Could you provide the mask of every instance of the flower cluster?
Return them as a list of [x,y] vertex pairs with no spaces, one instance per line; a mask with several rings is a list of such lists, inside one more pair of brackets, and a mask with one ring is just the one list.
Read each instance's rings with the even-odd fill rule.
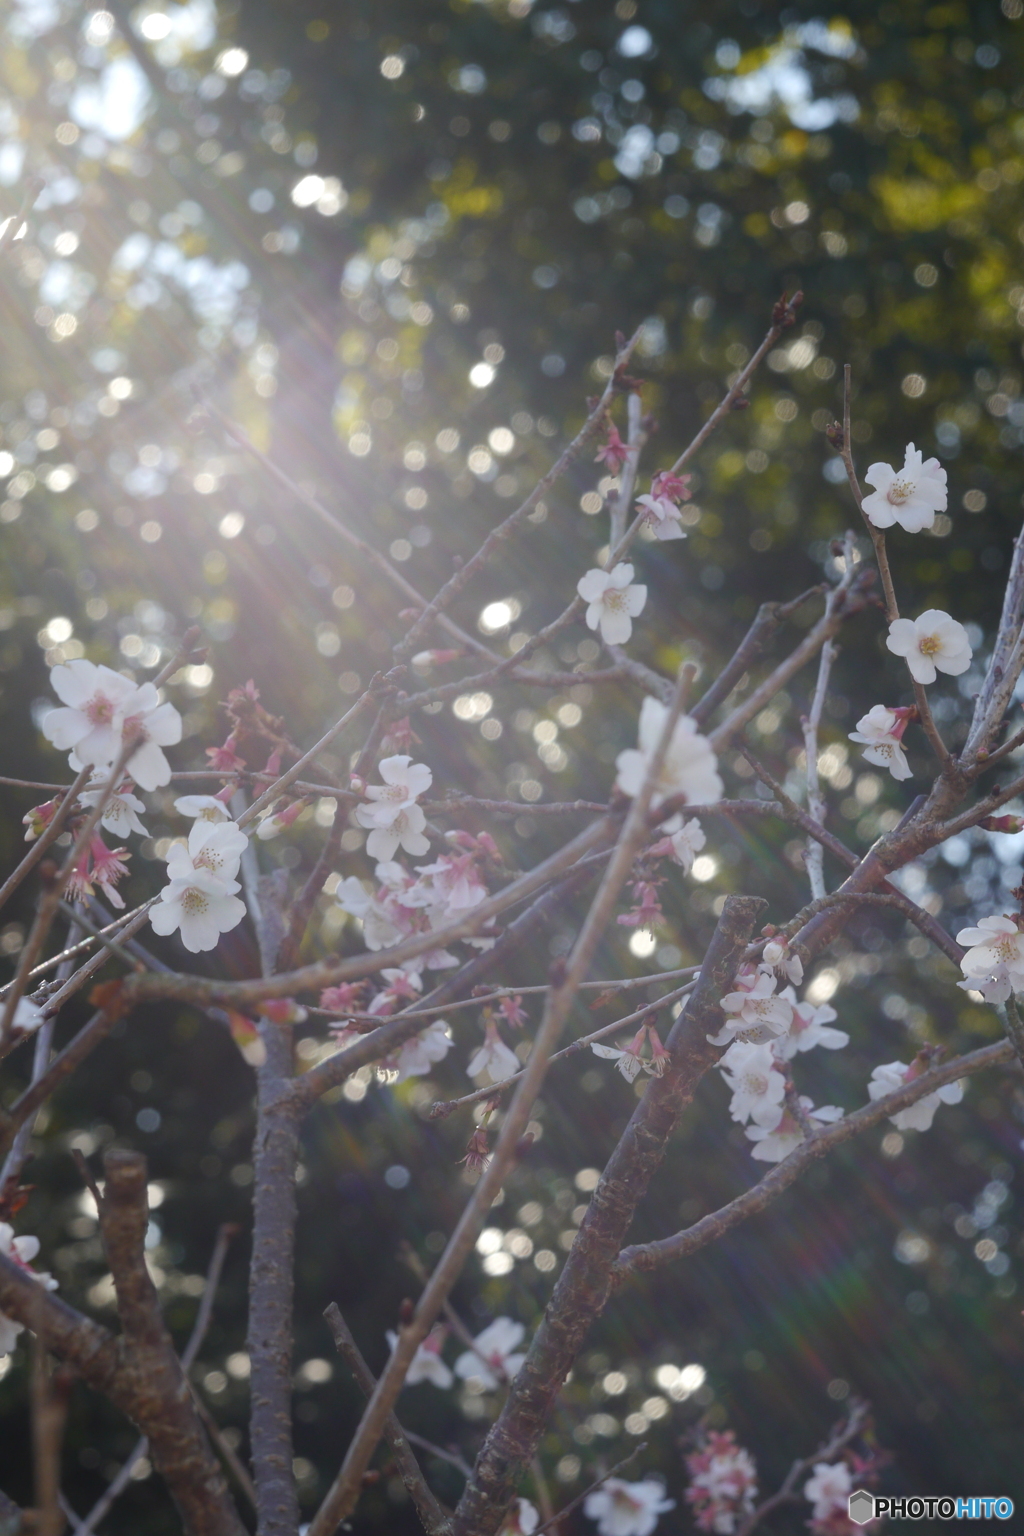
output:
[[[892,1124],[899,1130],[915,1129],[922,1131],[929,1130],[940,1104],[958,1104],[963,1098],[963,1084],[958,1081],[944,1086],[918,1100],[914,1104],[890,1117]],[[913,1081],[925,1071],[930,1063],[927,1052],[921,1054],[909,1065],[899,1061],[882,1064],[874,1069],[868,1088],[869,1097],[874,1101],[887,1095]]]
[[663,471],[653,476],[650,492],[637,498],[637,505],[642,511],[656,539],[660,542],[688,537],[681,522],[680,505],[691,498],[689,476],[679,476],[671,471]]
[[1005,1003],[1011,992],[1024,992],[1024,936],[1015,918],[1003,915],[993,915],[980,919],[977,927],[962,929],[957,935],[957,943],[969,946],[961,961],[961,969],[966,979],[961,985],[965,988],[979,991],[991,1003]]
[[432,783],[432,772],[426,765],[413,762],[411,757],[401,754],[382,759],[378,768],[384,784],[367,786],[365,793],[370,803],[357,806],[354,816],[358,825],[369,830],[366,846],[368,855],[382,862],[390,861],[399,847],[411,855],[423,855],[429,851],[429,839],[423,835],[426,824],[425,814],[417,801]]
[[913,776],[901,741],[907,726],[917,713],[915,707],[893,708],[875,704],[857,723],[856,731],[849,733],[849,739],[866,747],[863,756],[867,762],[887,768],[894,780],[904,780]]
[[[447,1328],[436,1326],[418,1348],[406,1377],[406,1386],[427,1382],[441,1389],[448,1389],[457,1377],[484,1391],[493,1391],[516,1375],[526,1355],[517,1350],[525,1335],[524,1325],[501,1315],[472,1340],[472,1347],[456,1357],[453,1370],[443,1361],[442,1352],[447,1336]],[[392,1353],[397,1343],[397,1335],[390,1331],[386,1334]]]
[[716,1432],[712,1430],[697,1450],[685,1457],[685,1464],[691,1480],[684,1496],[692,1508],[698,1529],[722,1536],[731,1536],[741,1520],[752,1513],[758,1485],[755,1462],[749,1452],[737,1444],[733,1431]]
[[149,918],[155,932],[163,937],[179,930],[182,943],[192,954],[214,949],[222,934],[235,928],[245,916],[245,903],[236,895],[240,887],[235,877],[249,840],[233,821],[213,821],[196,817],[186,843],[174,843],[167,855],[168,882],[149,911]]
[[139,685],[107,667],[80,658],[51,668],[50,681],[63,707],[54,708],[43,717],[42,732],[59,751],[69,750],[69,764],[76,773],[88,763],[98,769],[112,768],[127,744],[137,743],[126,764],[126,773],[142,788],[150,791],[170,782],[170,767],[162,748],[180,742],[183,722],[173,705],[163,702],[152,682]]

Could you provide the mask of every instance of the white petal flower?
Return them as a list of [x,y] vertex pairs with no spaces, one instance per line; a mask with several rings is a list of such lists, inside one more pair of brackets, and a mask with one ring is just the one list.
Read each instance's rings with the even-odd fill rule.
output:
[[[922,1131],[930,1129],[935,1114],[941,1103],[952,1104],[960,1102],[963,1096],[963,1084],[958,1081],[944,1086],[889,1118],[898,1130],[916,1129]],[[913,1065],[897,1061],[875,1067],[868,1088],[870,1100],[877,1100],[913,1081],[921,1070]]]
[[[409,1387],[426,1381],[443,1390],[451,1386],[454,1379],[452,1372],[442,1358],[440,1353],[444,1340],[444,1332],[439,1330],[432,1333],[419,1345],[407,1372],[405,1383]],[[397,1343],[397,1334],[388,1329],[386,1336],[392,1354]]]
[[179,929],[184,947],[193,953],[214,949],[221,934],[235,928],[245,916],[245,905],[234,893],[240,889],[236,881],[223,881],[206,868],[193,868],[188,875],[170,879],[148,914],[153,930],[164,937]]
[[637,506],[642,508],[647,515],[647,520],[657,540],[664,541],[686,538],[688,534],[682,525],[680,507],[666,497],[656,497],[650,494],[644,494],[637,498]]
[[453,1044],[449,1027],[445,1021],[437,1020],[402,1046],[398,1053],[396,1065],[398,1073],[396,1083],[413,1076],[428,1075],[432,1065],[446,1056]]
[[79,757],[79,764],[92,763],[98,767],[112,765],[119,749],[120,735],[114,728],[114,720],[121,702],[135,691],[135,683],[106,667],[80,658],[51,668],[50,683],[65,707],[52,709],[43,719],[42,732],[58,750],[73,750]]
[[875,490],[863,499],[862,510],[874,526],[885,529],[897,523],[910,533],[933,527],[936,513],[945,511],[947,506],[947,474],[935,457],[924,461],[920,451],[911,442],[906,448],[903,468],[898,472],[887,464],[881,462],[870,465],[863,478]]
[[901,740],[901,717],[883,705],[875,705],[857,723],[857,730],[849,734],[849,740],[865,745],[867,749],[862,755],[866,761],[886,768],[896,780],[908,780],[912,775]]
[[518,1497],[514,1502],[506,1517],[505,1523],[501,1528],[498,1536],[533,1536],[540,1522],[540,1516],[536,1507],[526,1498]]
[[[426,824],[426,818],[422,809],[415,803],[398,810],[392,815],[386,827],[376,826],[370,831],[366,844],[367,854],[372,858],[385,862],[391,860],[399,848],[414,856],[421,856],[429,851],[429,839],[422,834]],[[356,810],[356,817],[363,826],[372,824],[362,819],[360,813],[368,808],[360,806]]]
[[[171,769],[162,748],[180,742],[182,731],[182,718],[173,704],[160,702],[158,691],[152,683],[143,683],[118,699],[111,722],[113,751],[107,761],[111,763],[120,751],[124,739],[132,738],[138,743],[128,760],[125,771],[144,790],[151,791],[170,782]],[[80,743],[69,757],[70,766],[77,769],[90,760],[84,743]]]
[[456,1375],[463,1379],[480,1381],[486,1390],[495,1390],[502,1379],[514,1377],[525,1358],[525,1353],[513,1353],[524,1338],[525,1329],[522,1324],[503,1316],[496,1319],[474,1339],[474,1350],[466,1351],[457,1358],[454,1368]]
[[772,972],[780,980],[784,980],[799,986],[803,979],[803,964],[798,954],[790,951],[786,943],[771,939],[764,947],[762,954],[762,966]]
[[951,675],[959,675],[969,668],[973,653],[965,628],[942,610],[927,610],[915,620],[897,619],[890,624],[886,644],[890,651],[905,658],[913,679],[922,684],[929,684],[935,681],[938,670]]
[[200,795],[178,797],[174,802],[174,808],[180,814],[187,817],[216,822],[232,820],[232,814],[223,801],[213,796]]
[[797,1054],[819,1046],[830,1050],[841,1049],[849,1043],[849,1036],[845,1031],[829,1028],[829,1023],[837,1017],[836,1010],[827,1004],[815,1005],[807,1001],[798,1002],[789,988],[782,995],[792,1001],[793,1017],[789,1032],[775,1044],[776,1053],[783,1060],[790,1060]]
[[775,996],[776,980],[773,974],[760,971],[752,987],[727,994],[721,1000],[727,1018],[717,1035],[706,1037],[715,1045],[727,1044],[736,1038],[752,1043],[759,1043],[787,1032],[791,1025],[793,1014],[792,1003],[783,995]]
[[233,882],[238,872],[241,857],[248,845],[248,836],[233,822],[216,823],[197,819],[190,830],[187,847],[179,843],[174,843],[167,854],[168,878],[187,878],[194,869],[204,868],[224,882]]
[[[769,1162],[781,1162],[804,1141],[804,1131],[787,1109],[776,1127],[772,1129],[755,1124],[747,1127],[745,1134],[748,1139],[756,1143],[751,1155],[754,1159]],[[815,1109],[810,1098],[801,1095],[800,1103],[811,1119],[823,1124],[836,1122],[843,1117],[843,1110],[836,1106],[825,1106]]]
[[[684,795],[690,803],[714,804],[722,798],[723,784],[717,770],[717,758],[707,738],[699,734],[693,718],[684,715],[677,721],[651,802],[655,808],[669,796]],[[638,748],[621,751],[616,760],[617,771],[616,788],[631,798],[638,794],[644,781],[649,763],[663,729],[668,707],[649,695],[641,707],[638,731]]]
[[[0,1221],[0,1253],[28,1274],[48,1291],[58,1289],[58,1282],[48,1273],[31,1270],[31,1261],[37,1256],[40,1247],[39,1240],[33,1236],[15,1237],[13,1229],[8,1223]],[[11,1352],[24,1326],[0,1311],[0,1359]]]
[[585,1515],[597,1523],[598,1536],[650,1536],[657,1524],[659,1514],[675,1508],[675,1501],[664,1497],[665,1489],[661,1482],[653,1479],[631,1482],[618,1478],[608,1478],[599,1488],[587,1495],[583,1507]]
[[600,628],[602,639],[608,644],[623,645],[629,640],[632,632],[632,619],[640,614],[646,602],[648,588],[642,584],[631,585],[634,573],[633,565],[619,562],[610,572],[595,568],[588,571],[577,583],[577,592],[588,604],[586,619],[588,627],[593,630]]
[[771,1044],[752,1044],[738,1040],[725,1053],[719,1063],[724,1078],[733,1095],[730,1104],[730,1117],[741,1124],[751,1119],[757,1124],[774,1128],[782,1118],[786,1079],[778,1067]]
[[804,1486],[804,1496],[813,1503],[813,1520],[824,1521],[836,1514],[846,1515],[849,1495],[853,1486],[852,1474],[845,1462],[836,1464],[816,1463],[813,1468],[813,1475]]
[[22,997],[16,1006],[12,1023],[14,1030],[27,1034],[34,1032],[42,1024],[44,1016],[42,1009],[27,998]]
[[471,1059],[467,1067],[467,1074],[472,1078],[485,1077],[491,1083],[505,1081],[519,1071],[521,1065],[517,1056],[501,1039],[495,1026],[492,1022],[488,1025],[484,1042]]
[[[131,832],[145,837],[150,834],[138,818],[138,813],[145,810],[145,803],[127,790],[122,790],[108,798],[99,824],[119,839],[126,838]],[[80,794],[79,799],[85,805],[94,807],[103,795],[103,775],[92,780],[89,788]]]
[[661,830],[671,845],[671,858],[687,875],[692,868],[696,855],[706,846],[706,836],[697,817],[686,821],[681,815],[676,815],[663,824]]
[[594,1054],[602,1058],[615,1061],[617,1070],[623,1075],[628,1082],[632,1083],[644,1067],[644,1063],[639,1054],[630,1050],[606,1046],[599,1042],[591,1042],[591,1049]]
[[399,846],[412,855],[421,855],[429,851],[429,840],[422,835],[426,820],[422,809],[414,802],[431,786],[432,772],[425,764],[414,764],[409,756],[396,755],[380,761],[379,770],[384,781],[383,785],[369,785],[366,791],[369,803],[358,805],[354,812],[356,823],[371,831],[366,844],[369,856],[384,862],[391,860]]
[[957,942],[969,947],[961,962],[961,971],[978,990],[983,982],[993,980],[1000,992],[1005,984],[1007,989],[996,1001],[1005,1001],[1010,989],[1024,992],[1024,936],[1013,919],[1003,915],[993,915],[981,919],[977,927],[961,929],[957,936]]

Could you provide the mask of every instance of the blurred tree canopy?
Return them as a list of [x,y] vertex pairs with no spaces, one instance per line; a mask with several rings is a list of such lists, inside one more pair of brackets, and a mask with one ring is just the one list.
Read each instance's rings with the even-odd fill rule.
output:
[[[429,593],[547,466],[607,377],[616,332],[645,324],[638,369],[657,428],[644,464],[666,468],[759,342],[780,292],[804,291],[800,321],[768,358],[749,400],[696,460],[689,541],[638,549],[656,620],[638,630],[634,653],[665,669],[693,654],[713,677],[763,600],[789,598],[818,582],[854,512],[824,432],[841,410],[843,364],[853,366],[853,433],[862,469],[914,442],[948,469],[951,506],[930,537],[891,539],[894,574],[908,612],[939,605],[975,627],[976,650],[993,622],[1023,497],[1024,4],[769,6],[755,1],[418,1],[227,0],[93,9],[64,0],[8,0],[0,68],[0,184],[5,218],[0,535],[0,693],[6,774],[61,781],[66,770],[29,724],[51,663],[81,654],[152,674],[191,621],[210,639],[209,664],[189,669],[183,766],[201,767],[225,689],[252,677],[298,741],[309,742],[386,659],[399,632],[391,594],[202,412],[206,397]],[[648,1459],[679,1493],[679,1435],[704,1411],[735,1427],[770,1485],[816,1443],[850,1390],[873,1399],[900,1489],[961,1493],[1018,1492],[1021,1342],[1012,1180],[1024,1107],[1011,1083],[984,1083],[921,1142],[842,1153],[762,1218],[677,1272],[616,1300],[591,1343],[544,1455],[568,1493],[633,1445],[623,1420],[644,1415],[658,1363],[700,1361],[709,1373],[701,1399],[647,1415]],[[185,1330],[218,1221],[246,1218],[250,1087],[233,1043],[198,1015],[166,1008],[112,1040],[55,1104],[34,1165],[32,1217],[68,1297],[102,1308],[104,1264],[67,1150],[121,1136],[145,1145],[163,1194],[154,1241],[174,1327]],[[423,1119],[430,1097],[409,1084],[321,1108],[307,1132],[296,1354],[301,1488],[311,1504],[332,1475],[357,1395],[328,1367],[321,1307],[338,1299],[376,1368],[404,1290],[393,1256],[403,1235],[427,1258],[456,1215],[463,1124]],[[606,795],[615,753],[634,733],[636,690],[596,699],[584,681],[547,705],[519,688],[492,706],[506,740],[480,733],[479,713],[436,714],[418,726],[439,784],[523,800],[515,831],[542,855],[546,833],[531,801]],[[551,1078],[543,1138],[511,1190],[527,1258],[465,1278],[459,1303],[475,1321],[508,1310],[533,1325],[551,1281],[528,1250],[554,1253],[631,1103],[629,1089],[593,1071]],[[896,924],[858,917],[827,966],[856,1049],[824,1068],[823,1097],[860,1103],[882,1017],[895,1058],[931,1038],[961,1049],[998,1028]],[[456,615],[469,626],[497,599],[530,631],[554,615],[607,536],[599,466],[580,460]],[[834,825],[859,847],[899,817],[898,790],[847,760],[846,734],[871,703],[910,701],[870,613],[844,631],[825,733]],[[667,965],[698,954],[723,891],[766,888],[778,918],[801,902],[805,876],[789,828],[708,832],[718,872],[688,895],[688,918],[656,951]],[[708,1084],[647,1207],[644,1236],[718,1206],[751,1179],[743,1142],[725,1134],[718,1085]],[[974,833],[918,873],[947,926],[1021,881],[1021,840]],[[199,1379],[215,1414],[244,1443],[244,1241],[230,1264]],[[132,1432],[83,1395],[73,1408],[70,1493],[84,1509]],[[21,1357],[0,1387],[0,1486],[25,1492]],[[807,704],[804,674],[751,729],[759,751],[782,776],[798,767],[781,734]],[[172,1515],[142,1480],[109,1517],[110,1531],[173,1531]],[[457,1435],[464,1417],[417,1387],[404,1416],[439,1440]],[[413,1518],[381,1485],[359,1523],[414,1530]],[[16,859],[31,794],[5,791],[4,861]],[[598,647],[570,631],[550,660],[585,669]],[[321,834],[311,810],[302,847],[266,856],[312,864]],[[30,894],[0,933],[0,952],[17,956]],[[976,680],[940,702],[951,734]],[[324,906],[322,945],[355,942]],[[229,961],[244,975],[256,958],[236,935]],[[604,1401],[610,1368],[626,1372],[627,1392]],[[555,749],[537,756],[540,720],[556,726]],[[150,860],[174,827],[151,817]],[[567,911],[550,944],[564,947],[576,914]],[[345,872],[370,872],[353,842]],[[128,898],[150,894],[144,866]]]

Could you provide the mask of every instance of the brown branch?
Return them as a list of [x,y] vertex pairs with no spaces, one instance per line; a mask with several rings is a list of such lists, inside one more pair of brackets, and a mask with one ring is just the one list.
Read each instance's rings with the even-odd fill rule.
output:
[[114,1011],[99,1009],[52,1061],[42,1075],[31,1083],[8,1111],[0,1110],[0,1151],[6,1152],[16,1131],[45,1101],[58,1085],[75,1071],[80,1064],[113,1029],[119,1015]]
[[828,590],[819,583],[788,603],[768,602],[761,605],[749,630],[737,649],[713,682],[690,710],[690,715],[699,725],[703,725],[726,699],[749,668],[754,663],[786,619],[813,596]]
[[605,1305],[613,1266],[633,1214],[661,1160],[679,1118],[702,1076],[719,1054],[706,1038],[721,1022],[720,996],[728,989],[744,947],[765,904],[760,898],[729,896],[703,964],[698,985],[667,1039],[672,1064],[662,1078],[653,1078],[602,1174],[525,1362],[510,1389],[509,1396],[478,1457],[473,1477],[456,1510],[456,1536],[485,1536],[494,1529],[512,1497],[520,1473],[535,1452],[555,1400],[590,1327]]
[[32,1341],[30,1380],[30,1395],[34,1482],[33,1530],[36,1536],[62,1536],[66,1521],[60,1505],[61,1454],[71,1389],[74,1373],[66,1366],[51,1372],[46,1347],[37,1334]]
[[[427,1536],[449,1536],[451,1525],[450,1518],[429,1488],[409,1443],[409,1438],[393,1411],[385,1421],[384,1434],[393,1453],[400,1477],[414,1504]],[[377,1383],[336,1304],[332,1302],[323,1313],[332,1334],[337,1351],[346,1361],[361,1393],[368,1399],[372,1396]]]
[[873,1127],[941,1087],[960,1078],[992,1067],[1008,1065],[1015,1057],[1010,1041],[1004,1040],[933,1068],[894,1092],[868,1104],[834,1124],[817,1129],[751,1189],[683,1231],[663,1239],[622,1249],[615,1264],[614,1284],[618,1287],[631,1277],[686,1257],[720,1238],[738,1224],[765,1209],[804,1172],[808,1166],[854,1136]]

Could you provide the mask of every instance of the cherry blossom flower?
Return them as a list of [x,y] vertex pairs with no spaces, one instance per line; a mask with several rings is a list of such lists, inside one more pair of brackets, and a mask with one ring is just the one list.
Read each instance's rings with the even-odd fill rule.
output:
[[444,917],[453,917],[476,906],[488,897],[488,890],[481,878],[476,858],[473,852],[458,854],[445,854],[429,865],[415,867],[422,878],[409,893],[409,904],[443,908]]
[[179,843],[172,844],[167,857],[169,879],[185,878],[195,869],[204,868],[223,881],[233,881],[238,871],[242,854],[248,845],[248,837],[234,822],[210,822],[196,819],[189,833],[187,847]]
[[319,1004],[321,1008],[341,1013],[360,1009],[367,985],[366,980],[344,983],[323,989],[320,994]]
[[[0,1222],[0,1253],[30,1275],[48,1291],[56,1290],[59,1283],[49,1274],[31,1269],[31,1262],[39,1252],[40,1244],[35,1236],[14,1237],[13,1227],[4,1222]],[[24,1326],[0,1311],[0,1358],[11,1353]]]
[[916,620],[901,618],[890,623],[886,645],[891,652],[906,659],[911,675],[918,683],[929,684],[935,681],[938,670],[953,676],[963,673],[969,667],[973,653],[965,628],[943,611],[931,609],[921,614]]
[[176,798],[174,802],[174,809],[183,816],[216,823],[233,819],[231,813],[226,804],[220,797],[204,795],[193,795]]
[[699,1450],[687,1456],[684,1462],[692,1480],[684,1496],[692,1507],[699,1530],[720,1533],[726,1536],[736,1530],[739,1520],[752,1513],[757,1492],[757,1475],[754,1460],[745,1448],[738,1446],[733,1431],[718,1432],[710,1431]]
[[63,705],[48,712],[42,722],[43,735],[60,751],[71,750],[79,757],[79,764],[92,763],[98,767],[110,765],[117,756],[120,744],[120,732],[115,730],[115,717],[122,702],[136,691],[133,681],[103,665],[97,665],[83,658],[52,667],[49,682]]
[[803,979],[803,965],[799,956],[791,951],[785,943],[773,939],[766,943],[762,952],[762,968],[768,969],[780,980],[785,980],[799,986]]
[[[149,833],[136,814],[145,810],[145,803],[127,789],[123,788],[110,796],[105,805],[99,824],[117,838],[124,838],[133,833],[146,837]],[[103,782],[94,778],[89,788],[80,794],[79,799],[86,806],[95,807],[103,796]]]
[[721,1003],[727,1017],[718,1034],[707,1036],[709,1042],[718,1045],[727,1044],[736,1038],[752,1043],[760,1043],[772,1037],[786,1033],[792,1022],[793,1010],[791,1002],[783,995],[775,996],[776,979],[773,974],[762,971],[757,973],[753,986],[723,995]]
[[911,443],[906,446],[904,466],[897,472],[890,465],[880,462],[870,465],[864,476],[866,483],[874,487],[874,491],[863,499],[862,510],[874,527],[887,528],[897,523],[908,532],[916,532],[933,527],[936,513],[945,511],[947,506],[947,475],[936,458],[924,460],[920,451]]
[[[593,1053],[603,1059],[614,1060],[618,1071],[632,1084],[641,1070],[651,1075],[661,1077],[671,1060],[654,1027],[643,1024],[627,1047],[611,1047],[596,1041],[590,1042]],[[651,1052],[649,1058],[643,1055],[644,1045],[649,1043]]]
[[657,495],[652,492],[637,498],[637,507],[642,509],[646,516],[646,520],[658,541],[667,541],[687,537],[687,533],[681,522],[680,510],[674,501],[663,495]]
[[528,1020],[528,1016],[522,1006],[522,997],[518,994],[501,998],[498,1003],[498,1009],[510,1027],[518,1030],[523,1028]]
[[656,857],[670,857],[687,875],[692,868],[696,856],[706,845],[706,836],[698,819],[684,820],[683,815],[675,815],[664,823],[660,830],[666,835],[649,849],[650,855]]
[[673,470],[659,471],[653,478],[651,488],[652,494],[659,497],[666,497],[673,501],[680,502],[690,500],[692,493],[690,487],[691,476],[687,475],[679,476]]
[[857,730],[849,734],[849,740],[866,745],[863,756],[866,761],[887,768],[895,780],[909,779],[912,775],[902,744],[902,738],[910,716],[916,712],[909,709],[890,709],[882,705],[875,705],[857,723]]
[[49,825],[61,801],[61,797],[55,797],[50,800],[33,807],[23,816],[22,823],[26,826],[25,841],[30,842],[38,838]]
[[595,462],[603,462],[607,467],[610,474],[617,474],[622,465],[626,462],[629,452],[628,445],[622,440],[617,428],[610,421],[607,425],[607,440],[599,447],[595,457]]
[[816,1463],[813,1468],[813,1474],[804,1487],[804,1495],[813,1505],[812,1518],[816,1521],[828,1520],[835,1513],[847,1514],[848,1498],[853,1486],[850,1469],[844,1461],[834,1464]]
[[291,827],[309,803],[305,797],[288,804],[282,811],[272,812],[261,819],[256,829],[256,835],[262,841],[270,840]]
[[12,1030],[18,1037],[34,1032],[42,1024],[44,1017],[42,1009],[27,998],[23,997],[17,1003],[12,1023]]
[[532,1536],[540,1522],[540,1515],[535,1506],[526,1498],[518,1497],[514,1502],[506,1517],[504,1525],[500,1529],[499,1536]]
[[793,1013],[792,1022],[788,1033],[773,1044],[776,1054],[783,1060],[790,1060],[797,1054],[819,1046],[830,1050],[841,1049],[849,1043],[849,1036],[845,1031],[829,1028],[829,1024],[837,1017],[836,1010],[828,1004],[815,1005],[806,1000],[798,1002],[792,989],[787,988],[781,995],[792,1003]]
[[[684,715],[676,723],[651,802],[655,808],[668,797],[682,795],[690,802],[710,804],[722,798],[723,784],[717,770],[717,758],[706,737],[700,734],[692,718]],[[667,717],[667,706],[649,695],[641,707],[638,729],[638,748],[621,751],[616,758],[617,773],[616,788],[632,799],[639,793],[645,779],[648,765],[656,747]]]
[[[778,1124],[772,1129],[758,1125],[748,1126],[745,1132],[746,1138],[757,1143],[752,1152],[753,1159],[769,1162],[780,1162],[804,1141],[804,1131],[787,1108]],[[810,1098],[801,1095],[799,1102],[810,1118],[822,1124],[835,1122],[843,1117],[843,1110],[835,1106],[825,1106],[815,1109]]]
[[217,945],[220,935],[235,928],[245,916],[245,905],[235,894],[240,888],[235,880],[223,880],[205,867],[198,867],[170,879],[149,912],[150,923],[157,934],[167,936],[179,929],[184,947],[194,954],[212,949]]
[[[912,1105],[890,1117],[891,1123],[899,1130],[913,1129],[923,1131],[930,1129],[936,1112],[941,1103],[956,1104],[962,1100],[964,1091],[963,1082],[955,1081],[922,1098]],[[920,1057],[910,1064],[897,1061],[878,1066],[873,1070],[868,1092],[871,1100],[877,1100],[915,1080],[928,1066]]]
[[730,1118],[742,1124],[752,1119],[756,1124],[774,1128],[782,1117],[786,1078],[779,1072],[771,1044],[752,1044],[737,1040],[725,1053],[718,1063],[727,1085],[731,1089]]
[[996,990],[1006,989],[997,1001],[1004,1002],[1010,991],[1024,991],[1024,936],[1013,919],[1004,915],[993,915],[980,919],[977,927],[961,929],[956,942],[969,947],[961,962],[961,970],[972,986],[979,990],[985,982],[997,982]]
[[[408,1370],[405,1380],[406,1387],[427,1382],[442,1390],[449,1388],[454,1380],[452,1372],[442,1358],[441,1353],[446,1338],[446,1328],[435,1326],[418,1347]],[[388,1330],[385,1337],[393,1354],[399,1338],[394,1331]]]
[[429,840],[422,835],[426,822],[424,812],[415,802],[429,787],[432,781],[432,772],[425,764],[414,764],[409,756],[397,755],[380,760],[379,769],[384,784],[367,786],[366,793],[371,803],[357,806],[354,815],[358,825],[371,830],[366,845],[369,856],[384,861],[390,860],[399,846],[412,855],[422,855],[429,850]]
[[647,588],[645,584],[633,584],[634,568],[632,564],[619,563],[609,572],[596,568],[588,570],[577,584],[577,593],[587,603],[586,622],[591,631],[599,628],[605,644],[623,645],[630,639],[632,632],[632,619],[638,617],[646,604]]
[[366,1011],[376,1016],[386,1016],[392,1014],[401,1000],[414,1001],[422,990],[422,980],[418,975],[399,968],[386,968],[380,973],[388,985],[374,997]]
[[638,880],[630,883],[634,899],[634,905],[630,910],[616,917],[616,924],[650,929],[658,926],[665,920],[658,893],[658,882],[647,880]]
[[526,1334],[524,1325],[505,1316],[496,1319],[474,1339],[474,1349],[466,1351],[457,1358],[454,1367],[455,1374],[464,1380],[481,1382],[485,1390],[495,1390],[503,1379],[510,1379],[517,1373],[525,1358],[525,1353],[514,1353]]
[[665,1489],[660,1481],[653,1479],[631,1482],[615,1477],[606,1479],[604,1483],[585,1498],[583,1507],[585,1515],[597,1523],[598,1536],[649,1536],[655,1529],[660,1514],[675,1508],[675,1501],[664,1497]]
[[129,855],[125,848],[109,849],[98,832],[91,837],[88,849],[82,854],[68,882],[67,891],[78,900],[94,894],[94,886],[99,884],[110,903],[117,909],[123,909],[125,904],[116,887],[118,883],[128,872],[127,863]]
[[467,1074],[472,1078],[486,1078],[489,1083],[503,1082],[520,1070],[520,1062],[516,1055],[501,1039],[493,1017],[487,1020],[484,1042],[471,1059],[467,1067]]
[[[171,768],[162,748],[180,742],[182,733],[182,719],[176,708],[168,702],[161,702],[156,687],[148,682],[136,687],[117,701],[111,725],[114,747],[109,762],[113,762],[125,740],[134,740],[136,744],[125,766],[126,773],[144,790],[151,791],[170,782]],[[77,747],[69,757],[69,765],[77,770],[90,760],[88,755],[81,756],[81,747]]]
[[246,767],[246,760],[240,757],[236,751],[237,743],[237,736],[234,731],[229,734],[222,746],[205,749],[205,754],[209,760],[210,768],[219,772],[234,772]]
[[396,923],[392,913],[379,898],[372,895],[358,878],[350,876],[339,883],[334,897],[342,909],[362,922],[363,937],[368,949],[375,951],[395,944],[404,936],[405,930]]
[[403,1044],[394,1060],[394,1069],[397,1073],[395,1084],[399,1083],[411,1077],[427,1075],[435,1063],[443,1059],[451,1048],[453,1043],[449,1026],[444,1020],[436,1020],[418,1035]]

